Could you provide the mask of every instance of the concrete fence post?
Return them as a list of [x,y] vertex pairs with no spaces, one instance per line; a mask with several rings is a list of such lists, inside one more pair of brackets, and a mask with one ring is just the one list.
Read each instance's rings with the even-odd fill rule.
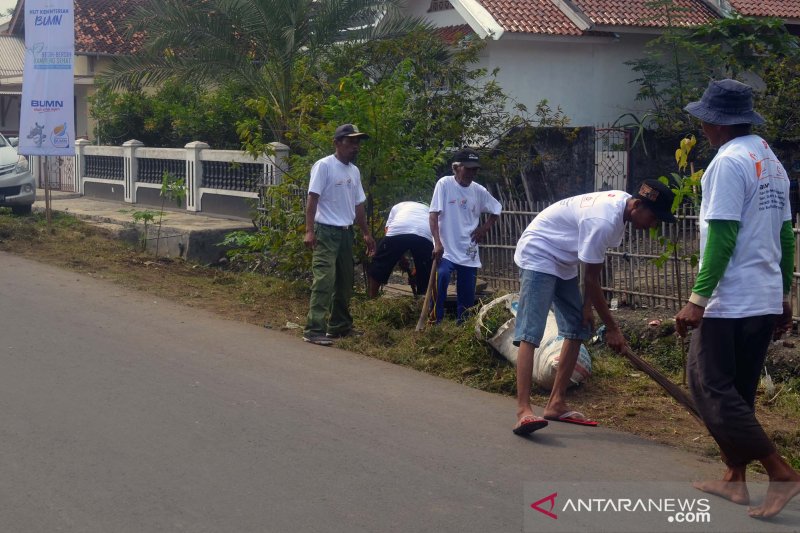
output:
[[76,151],[74,167],[75,191],[82,195],[84,194],[84,182],[83,180],[85,172],[85,146],[92,144],[86,139],[76,139],[75,144]]
[[136,156],[136,149],[144,146],[143,142],[134,139],[125,142],[122,146],[124,150],[124,200],[128,203],[136,203],[136,184],[138,177],[138,162]]
[[269,143],[269,148],[265,154],[265,159],[267,163],[267,177],[266,184],[271,185],[276,185],[282,183],[282,177],[288,170],[288,164],[289,148],[287,145],[277,142]]
[[209,144],[199,141],[194,141],[185,145],[186,151],[186,180],[185,184],[186,190],[186,209],[189,211],[201,211],[201,198],[200,189],[202,185],[203,175],[203,170],[201,156],[202,150],[209,148]]

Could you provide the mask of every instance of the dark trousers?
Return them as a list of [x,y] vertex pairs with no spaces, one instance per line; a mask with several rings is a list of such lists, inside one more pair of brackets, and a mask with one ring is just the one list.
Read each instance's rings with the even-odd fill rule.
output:
[[776,451],[774,446],[757,420],[754,407],[757,387],[776,320],[776,315],[760,316],[734,319],[704,318],[692,336],[687,368],[689,386],[696,405],[707,428],[719,446],[725,463],[731,467],[743,466],[754,460],[762,459]]
[[432,257],[433,243],[426,238],[413,234],[399,234],[382,238],[378,246],[370,268],[370,276],[382,284],[386,284],[395,266],[406,251],[411,251],[416,271],[415,277],[417,294],[426,294],[432,264]]
[[465,317],[466,308],[467,309],[475,304],[475,298],[477,274],[477,267],[471,267],[459,265],[443,258],[440,262],[437,272],[437,298],[435,305],[436,322],[440,323],[444,316],[444,307],[447,296],[447,289],[450,281],[450,277],[453,270],[457,272],[456,286],[457,298],[457,323],[462,323]]

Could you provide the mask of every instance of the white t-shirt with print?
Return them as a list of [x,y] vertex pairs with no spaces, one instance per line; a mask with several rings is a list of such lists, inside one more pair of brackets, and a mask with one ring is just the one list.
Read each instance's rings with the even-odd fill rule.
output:
[[345,165],[332,154],[317,161],[311,169],[309,187],[308,192],[320,195],[314,222],[336,226],[351,226],[355,219],[355,207],[365,201],[366,197],[361,182],[359,169],[352,163]]
[[571,279],[577,276],[579,262],[598,264],[604,262],[606,249],[620,245],[624,236],[625,224],[623,219],[626,202],[632,196],[626,192],[613,190],[591,193],[568,198],[546,208],[526,228],[517,244],[514,257],[515,263],[521,268],[551,274],[563,279]]
[[390,236],[407,234],[411,234],[423,237],[433,242],[433,237],[430,229],[429,218],[429,206],[418,202],[405,201],[407,202],[401,202],[392,207],[386,223],[386,237]]
[[719,283],[707,303],[704,316],[716,318],[739,318],[769,314],[781,314],[783,286],[780,264],[782,254],[779,235],[783,222],[791,220],[788,175],[766,141],[755,134],[736,138],[721,146],[701,179],[702,200],[700,214],[700,249],[702,254],[705,248],[709,220],[739,221],[740,225],[736,243],[731,259]]
[[470,267],[481,267],[478,245],[472,241],[471,234],[478,226],[481,213],[501,214],[501,204],[480,184],[472,181],[468,187],[461,186],[453,176],[445,176],[437,181],[429,210],[432,213],[439,213],[438,223],[440,236],[444,250],[443,258],[458,265]]

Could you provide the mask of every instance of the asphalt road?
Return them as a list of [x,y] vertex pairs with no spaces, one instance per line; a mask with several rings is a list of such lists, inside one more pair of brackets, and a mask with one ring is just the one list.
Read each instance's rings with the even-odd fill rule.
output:
[[[514,400],[332,348],[311,346],[289,335],[234,322],[88,277],[0,253],[0,532],[343,532],[436,531],[469,532],[598,530],[611,512],[565,514],[563,497],[579,489],[603,498],[676,490],[685,498],[701,498],[688,482],[720,474],[719,464],[603,428],[587,428],[555,423],[526,440],[512,435]],[[685,525],[669,531],[800,531],[800,506],[794,501],[775,523],[745,518],[745,508],[712,497],[711,522],[693,530]],[[660,512],[640,513],[633,530],[660,531],[675,526]],[[551,491],[560,493],[553,519],[531,508],[531,504]]]

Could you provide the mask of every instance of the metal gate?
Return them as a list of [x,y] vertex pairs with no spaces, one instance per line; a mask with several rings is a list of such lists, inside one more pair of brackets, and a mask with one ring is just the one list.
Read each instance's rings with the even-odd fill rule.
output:
[[627,130],[619,128],[595,128],[595,190],[618,190],[627,191],[629,168],[630,134]]
[[38,185],[41,188],[45,188],[47,179],[51,190],[70,192],[77,192],[77,182],[75,174],[75,156],[47,156],[45,157],[38,157],[36,161],[32,161],[32,164],[37,164],[42,165]]

